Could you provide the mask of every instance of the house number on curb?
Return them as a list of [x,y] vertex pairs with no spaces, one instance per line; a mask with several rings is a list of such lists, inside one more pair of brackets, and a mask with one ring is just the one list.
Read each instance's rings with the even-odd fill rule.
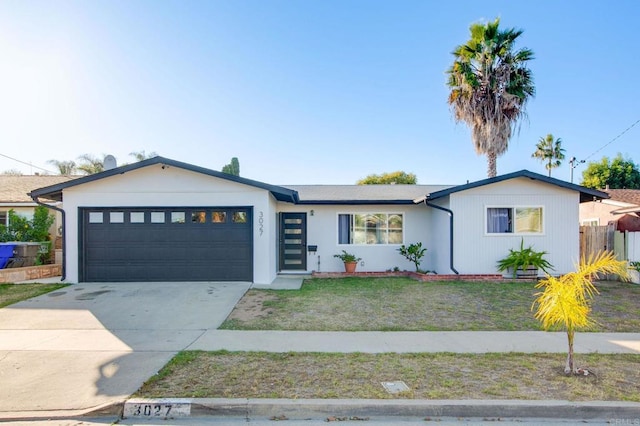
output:
[[130,417],[147,418],[169,418],[190,416],[191,412],[191,403],[187,400],[164,400],[131,400],[126,402],[125,405],[123,415],[124,418]]
[[263,235],[264,227],[264,220],[263,213],[261,210],[259,213],[259,217],[258,221],[259,225],[259,231],[261,237]]

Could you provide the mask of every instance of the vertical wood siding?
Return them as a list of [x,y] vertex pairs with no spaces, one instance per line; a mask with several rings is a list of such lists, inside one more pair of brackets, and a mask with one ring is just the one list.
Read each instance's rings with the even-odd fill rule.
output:
[[[518,248],[523,237],[525,246],[532,245],[535,250],[548,252],[546,258],[555,268],[552,274],[560,274],[570,272],[579,256],[579,196],[577,192],[524,178],[521,178],[476,188],[451,195],[450,205],[455,214],[455,249],[456,267],[460,273],[468,274],[475,273],[497,273],[496,262],[508,254],[509,248]],[[515,207],[520,206],[543,206],[543,233],[530,235],[503,234],[497,235],[486,235],[485,210],[489,206]]]

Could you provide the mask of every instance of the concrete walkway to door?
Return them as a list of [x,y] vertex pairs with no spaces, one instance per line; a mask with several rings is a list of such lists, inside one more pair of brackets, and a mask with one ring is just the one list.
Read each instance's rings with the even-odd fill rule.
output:
[[209,330],[217,329],[252,283],[237,282],[183,282],[179,283],[104,283],[78,284],[0,309],[0,419],[54,417],[62,413],[68,417],[123,402],[172,358],[176,353],[192,344]]

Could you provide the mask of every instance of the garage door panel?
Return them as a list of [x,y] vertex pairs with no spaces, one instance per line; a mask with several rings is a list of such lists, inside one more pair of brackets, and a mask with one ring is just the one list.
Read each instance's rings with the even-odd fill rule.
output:
[[[149,209],[138,208],[130,209],[82,209],[83,222],[81,275],[84,281],[252,281],[253,275],[252,265],[253,259],[251,208],[208,207],[204,208],[162,209],[155,208]],[[233,216],[247,221],[237,223],[232,221]],[[229,220],[220,224],[220,218],[225,218]],[[244,214],[234,216],[239,211]],[[214,222],[214,210],[217,215]]]

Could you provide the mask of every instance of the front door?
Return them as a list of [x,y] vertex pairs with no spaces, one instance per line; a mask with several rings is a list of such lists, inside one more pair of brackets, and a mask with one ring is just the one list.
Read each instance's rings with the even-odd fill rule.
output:
[[306,213],[280,213],[280,236],[279,240],[280,252],[280,270],[284,271],[293,270],[306,270],[307,266],[306,261],[307,256],[306,241]]

